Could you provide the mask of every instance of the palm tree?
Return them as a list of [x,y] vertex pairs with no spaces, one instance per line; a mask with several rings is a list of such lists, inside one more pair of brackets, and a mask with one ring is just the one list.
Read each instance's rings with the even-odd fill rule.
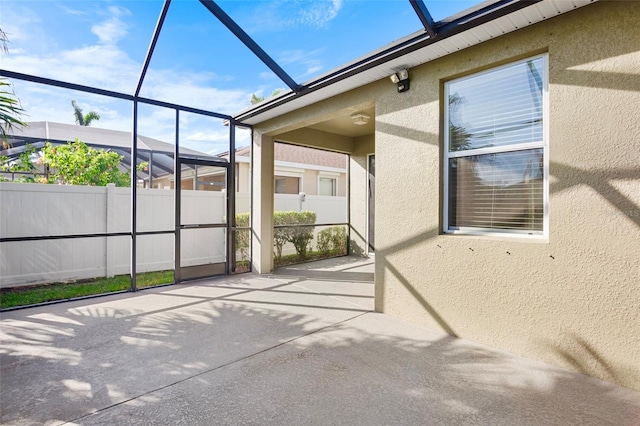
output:
[[[10,82],[3,78],[0,78],[0,137],[1,145],[4,149],[7,145],[7,138],[6,131],[10,130],[16,126],[26,126],[26,123],[19,118],[24,112],[20,104],[19,100],[15,95]],[[8,53],[8,38],[5,32],[0,29],[0,50],[6,54]]]
[[[263,96],[258,96],[254,93],[255,94],[252,94],[250,102],[251,102],[251,105],[254,105],[263,101],[266,98]],[[273,91],[269,97],[272,97],[284,92],[286,90],[282,88],[278,88]]]
[[100,120],[100,116],[97,112],[93,111],[88,112],[88,113],[83,115],[83,112],[74,99],[71,102],[74,110],[75,120],[77,125],[84,126],[90,126],[91,122],[95,120]]

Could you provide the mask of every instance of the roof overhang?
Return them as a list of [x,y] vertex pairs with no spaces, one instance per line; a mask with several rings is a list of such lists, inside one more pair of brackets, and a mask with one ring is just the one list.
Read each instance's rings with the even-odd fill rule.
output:
[[456,52],[593,3],[599,0],[489,0],[450,18],[436,23],[436,36],[431,36],[428,31],[424,30],[408,36],[306,83],[296,92],[290,91],[268,99],[235,115],[236,120],[245,124],[254,125],[343,93],[388,77],[400,69],[415,67]]

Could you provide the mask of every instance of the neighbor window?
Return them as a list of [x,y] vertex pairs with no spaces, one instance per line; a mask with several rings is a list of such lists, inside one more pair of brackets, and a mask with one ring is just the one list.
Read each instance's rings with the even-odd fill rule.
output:
[[444,232],[455,233],[546,235],[546,207],[548,195],[548,161],[546,128],[547,104],[547,55],[542,55],[445,83],[445,120],[446,124],[444,159],[445,170],[444,177]]
[[317,194],[327,196],[337,196],[336,189],[336,178],[319,177],[319,190]]
[[275,193],[288,194],[298,194],[300,189],[300,179],[296,177],[289,177],[275,176]]

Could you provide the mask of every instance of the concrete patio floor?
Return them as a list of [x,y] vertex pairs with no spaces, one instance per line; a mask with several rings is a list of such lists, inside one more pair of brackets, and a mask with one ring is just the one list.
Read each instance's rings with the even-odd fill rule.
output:
[[281,269],[266,277],[252,274],[218,278],[137,292],[0,313],[0,393],[1,424],[11,425],[54,424],[105,425],[609,425],[640,425],[640,393],[628,389],[423,328],[371,311],[373,307],[373,261],[341,258]]

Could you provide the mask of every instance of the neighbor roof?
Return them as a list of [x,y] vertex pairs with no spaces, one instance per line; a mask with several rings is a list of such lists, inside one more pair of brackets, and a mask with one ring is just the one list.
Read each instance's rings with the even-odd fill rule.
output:
[[[115,151],[123,156],[123,164],[130,168],[131,158],[131,145],[132,137],[131,132],[121,131],[53,122],[44,121],[40,122],[30,122],[25,126],[7,130],[7,144],[9,148],[0,149],[0,156],[14,158],[18,156],[30,146],[38,149],[43,147],[46,141],[55,144],[64,144],[78,139],[90,146]],[[137,163],[152,160],[154,165],[153,177],[173,172],[174,162],[173,158],[175,145],[138,134],[138,156]],[[181,157],[204,159],[218,158],[218,157],[180,146]]]

